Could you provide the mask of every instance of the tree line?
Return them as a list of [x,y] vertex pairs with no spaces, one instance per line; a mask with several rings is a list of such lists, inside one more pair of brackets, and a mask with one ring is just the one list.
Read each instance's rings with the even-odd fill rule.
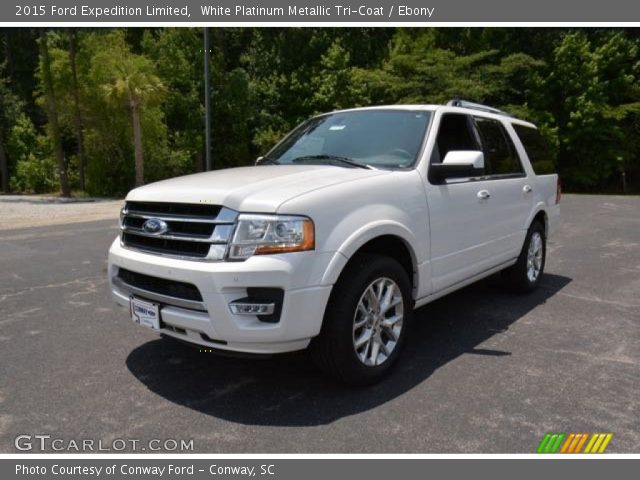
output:
[[[537,123],[553,148],[565,189],[582,192],[640,192],[640,30],[632,29],[500,28],[211,28],[210,75],[212,153],[215,169],[250,164],[299,122],[316,113],[364,105],[410,103],[443,103],[452,98],[462,98],[495,106]],[[136,185],[204,169],[204,90],[202,29],[188,28],[57,29],[7,28],[0,31],[0,186],[3,192],[61,192],[64,196],[82,192],[98,196],[120,196]]]

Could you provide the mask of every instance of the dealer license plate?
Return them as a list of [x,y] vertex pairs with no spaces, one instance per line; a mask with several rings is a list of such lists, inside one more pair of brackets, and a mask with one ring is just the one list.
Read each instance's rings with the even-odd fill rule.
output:
[[160,328],[160,324],[159,305],[151,302],[144,301],[134,297],[131,297],[130,302],[130,308],[132,321],[137,324],[145,326],[156,330]]

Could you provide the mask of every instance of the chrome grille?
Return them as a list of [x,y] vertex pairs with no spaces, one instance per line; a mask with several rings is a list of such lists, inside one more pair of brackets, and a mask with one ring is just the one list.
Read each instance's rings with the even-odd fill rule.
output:
[[[224,207],[213,205],[154,202],[131,202],[126,203],[121,215],[121,241],[124,247],[131,248],[151,253],[205,261],[224,260],[227,245],[230,240],[238,213]],[[150,220],[154,220],[156,230],[144,226]]]

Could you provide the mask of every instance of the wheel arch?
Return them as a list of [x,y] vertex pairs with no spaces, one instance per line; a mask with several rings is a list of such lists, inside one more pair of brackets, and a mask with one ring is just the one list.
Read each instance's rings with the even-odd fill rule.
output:
[[346,241],[334,257],[326,271],[322,283],[329,284],[335,284],[344,270],[358,253],[376,254],[397,260],[407,273],[412,287],[412,295],[415,300],[418,289],[419,280],[418,271],[418,258],[413,247],[412,234],[402,226],[385,225],[371,229]]
[[545,237],[549,229],[549,221],[548,216],[546,212],[543,208],[539,208],[533,215],[528,224],[528,229],[534,222],[538,221],[541,223],[544,229]]

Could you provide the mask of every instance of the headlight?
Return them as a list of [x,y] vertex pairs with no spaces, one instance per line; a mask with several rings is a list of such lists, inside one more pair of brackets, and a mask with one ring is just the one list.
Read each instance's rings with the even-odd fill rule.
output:
[[313,250],[315,246],[315,237],[313,221],[307,217],[293,216],[247,214],[240,214],[233,238],[229,250],[229,258],[233,260],[246,259],[253,255],[279,253]]

